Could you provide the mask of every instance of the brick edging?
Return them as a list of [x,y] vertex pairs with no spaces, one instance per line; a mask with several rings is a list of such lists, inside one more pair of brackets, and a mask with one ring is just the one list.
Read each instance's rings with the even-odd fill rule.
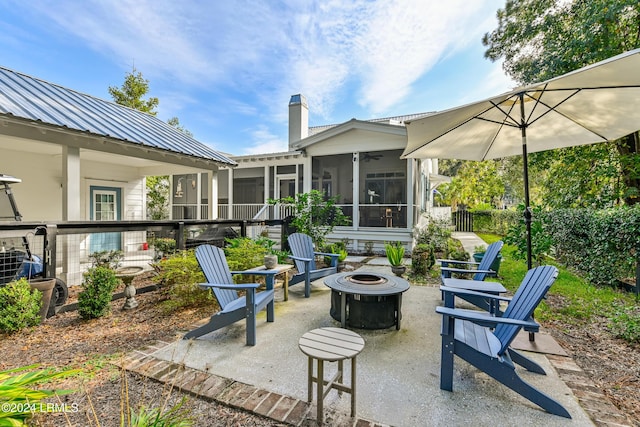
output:
[[[150,355],[154,351],[163,347],[169,343],[156,342],[140,350],[133,351],[113,363],[121,368],[169,385],[181,391],[231,407],[269,418],[283,425],[299,426],[306,425],[311,422],[315,423],[315,411],[310,403],[288,396],[266,390],[260,389],[252,385],[206,372],[187,367],[183,364],[158,359]],[[333,413],[332,416],[350,425],[360,427],[385,427],[381,424],[359,418],[351,418],[346,414]]]
[[607,427],[633,427],[633,425],[623,412],[618,409],[595,384],[592,380],[575,362],[571,357],[547,354],[547,358],[558,373],[559,376],[572,391],[574,395],[578,400],[580,405],[589,416],[596,426]]

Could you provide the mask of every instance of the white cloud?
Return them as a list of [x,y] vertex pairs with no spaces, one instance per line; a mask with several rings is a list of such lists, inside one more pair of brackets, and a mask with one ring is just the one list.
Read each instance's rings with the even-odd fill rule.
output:
[[[30,12],[37,11],[43,21],[56,22],[56,29],[81,39],[95,51],[113,59],[127,72],[133,64],[156,86],[165,85],[164,93],[184,91],[184,97],[173,96],[168,107],[198,98],[202,91],[220,99],[243,99],[237,102],[225,104],[229,111],[244,116],[258,118],[271,126],[285,124],[287,119],[286,104],[291,94],[302,93],[307,97],[313,116],[330,121],[336,105],[351,98],[358,100],[359,107],[373,115],[390,113],[407,99],[415,83],[440,61],[468,47],[471,42],[478,43],[482,33],[489,29],[497,7],[492,0],[450,0],[446,2],[418,0],[358,0],[347,2],[339,0],[322,0],[299,2],[267,2],[247,0],[182,3],[171,0],[58,1],[34,0],[28,3]],[[282,148],[282,142],[261,128],[252,136],[256,145]]]
[[250,147],[246,147],[243,154],[249,154],[272,153],[287,151],[287,143],[270,132],[266,126],[259,126],[258,129],[251,131],[251,136],[253,143]]

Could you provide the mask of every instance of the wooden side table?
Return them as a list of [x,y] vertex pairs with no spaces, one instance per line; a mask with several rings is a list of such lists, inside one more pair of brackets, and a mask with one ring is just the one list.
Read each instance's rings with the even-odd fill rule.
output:
[[[351,394],[351,416],[354,417],[356,413],[356,356],[364,349],[364,339],[355,332],[345,329],[330,327],[326,327],[312,330],[306,333],[299,339],[299,348],[308,358],[308,402],[312,402],[313,390],[313,381],[317,386],[317,414],[316,418],[318,425],[323,425],[323,400],[333,388],[340,393],[345,392]],[[324,361],[333,362],[338,361],[338,369],[334,377],[328,381],[324,379]],[[343,381],[343,362],[346,358],[351,360],[351,381],[348,387]],[[313,359],[317,361],[316,375],[313,374]],[[327,384],[326,390],[323,384]]]
[[[277,270],[276,276],[283,274],[283,283],[284,297],[284,301],[288,301],[288,296],[289,276],[288,271],[294,268],[294,264],[278,264],[273,268],[268,270]],[[262,271],[268,269],[263,265],[258,267],[249,269],[255,271]],[[276,288],[273,285],[272,289]]]

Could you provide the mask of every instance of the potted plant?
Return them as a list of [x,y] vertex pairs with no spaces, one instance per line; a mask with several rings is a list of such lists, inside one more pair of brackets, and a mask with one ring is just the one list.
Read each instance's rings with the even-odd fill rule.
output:
[[385,250],[387,258],[391,264],[392,272],[398,276],[402,276],[405,272],[407,268],[403,265],[403,261],[405,250],[401,243],[402,242],[394,242],[392,243],[385,243]]

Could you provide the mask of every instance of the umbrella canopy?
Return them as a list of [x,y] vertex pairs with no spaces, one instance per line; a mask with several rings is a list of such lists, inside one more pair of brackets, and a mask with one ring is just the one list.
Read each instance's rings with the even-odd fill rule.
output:
[[[500,95],[477,102],[444,111],[407,123],[407,145],[402,158],[452,158],[462,160],[478,160],[493,159],[522,154],[524,158],[525,203],[530,214],[528,187],[527,153],[615,140],[640,129],[640,49],[636,49],[549,80],[518,88]],[[528,264],[531,268],[530,231],[530,215],[527,214]]]

